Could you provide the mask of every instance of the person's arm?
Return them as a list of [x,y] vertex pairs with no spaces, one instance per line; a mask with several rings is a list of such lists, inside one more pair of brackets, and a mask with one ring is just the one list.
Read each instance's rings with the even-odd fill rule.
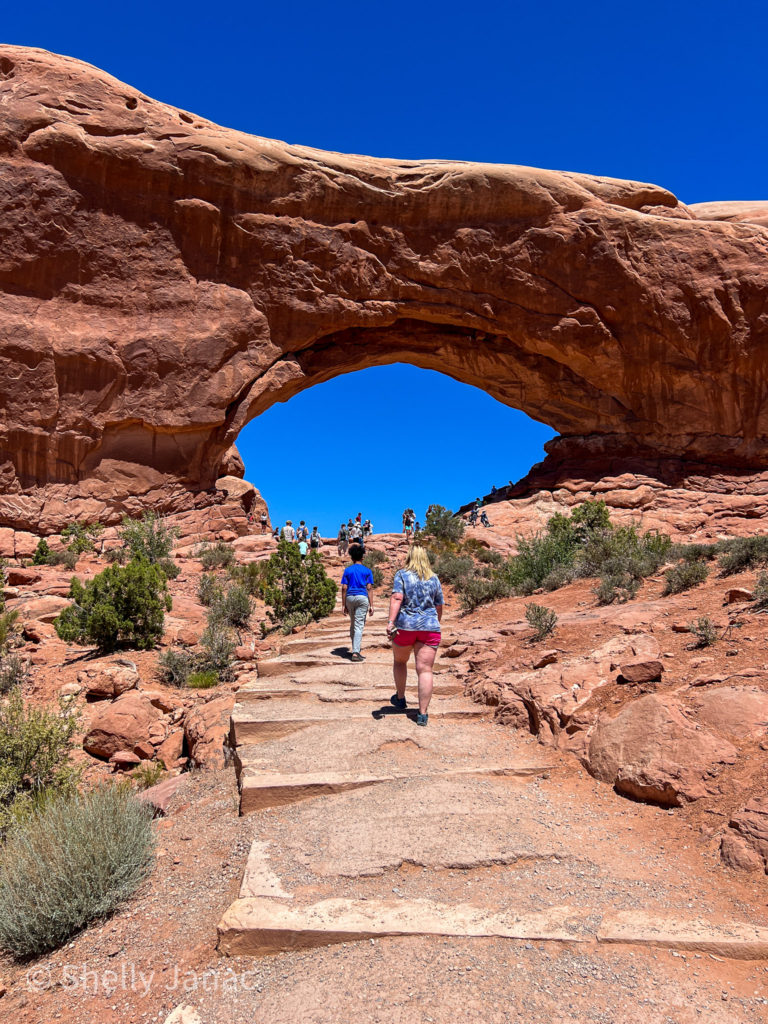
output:
[[437,613],[438,622],[441,622],[444,606],[443,604],[435,605],[436,615]]
[[404,595],[401,593],[393,593],[390,598],[389,613],[387,627],[387,634],[391,633],[402,604]]
[[344,614],[347,615],[349,614],[346,604],[347,586],[346,584],[342,584],[341,593],[342,609]]
[[369,602],[368,615],[372,615],[374,610],[373,601],[373,588],[371,583],[367,583],[367,588],[368,600]]

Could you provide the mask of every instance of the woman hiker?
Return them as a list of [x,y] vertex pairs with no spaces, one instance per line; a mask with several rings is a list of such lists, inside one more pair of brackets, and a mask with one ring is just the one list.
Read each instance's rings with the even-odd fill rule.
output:
[[350,616],[350,637],[352,645],[351,661],[362,662],[364,659],[360,652],[362,637],[366,616],[373,614],[372,591],[374,581],[371,569],[362,564],[364,549],[360,544],[350,544],[349,555],[353,563],[345,569],[341,579],[342,590],[341,597],[343,613]]
[[389,612],[387,632],[393,643],[393,672],[396,692],[389,701],[397,710],[404,711],[407,707],[405,695],[408,661],[413,650],[418,682],[419,710],[416,721],[419,726],[428,725],[428,710],[433,688],[432,670],[441,636],[441,624],[444,602],[440,581],[432,569],[426,549],[415,543],[410,549],[405,567],[395,574]]

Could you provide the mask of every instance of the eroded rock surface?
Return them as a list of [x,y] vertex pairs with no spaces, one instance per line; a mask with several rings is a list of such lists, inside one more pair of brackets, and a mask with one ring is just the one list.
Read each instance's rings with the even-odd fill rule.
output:
[[689,464],[705,479],[720,466],[762,469],[768,456],[768,413],[761,398],[768,351],[764,311],[768,248],[764,209],[687,208],[657,185],[518,167],[435,161],[399,161],[333,154],[246,135],[154,101],[87,64],[38,50],[3,46],[0,88],[0,456],[0,521],[21,531],[54,532],[75,516],[106,521],[149,507],[175,513],[220,502],[216,479],[240,474],[230,448],[244,424],[274,403],[343,372],[402,360],[448,373],[549,424],[562,435],[554,454],[558,477],[574,478],[575,465],[590,461],[594,479],[608,467],[682,480]]

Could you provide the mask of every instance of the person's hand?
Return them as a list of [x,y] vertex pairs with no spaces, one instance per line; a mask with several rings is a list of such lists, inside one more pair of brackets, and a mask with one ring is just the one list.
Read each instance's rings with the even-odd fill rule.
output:
[[349,611],[345,604],[343,610],[343,614],[348,616],[349,615]]
[[369,606],[368,615],[371,616],[372,616],[374,611],[373,607]]

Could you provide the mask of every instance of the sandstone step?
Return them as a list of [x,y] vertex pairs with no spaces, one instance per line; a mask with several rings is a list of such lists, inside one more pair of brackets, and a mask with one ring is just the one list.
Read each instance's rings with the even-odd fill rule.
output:
[[462,937],[489,937],[538,942],[649,944],[673,950],[695,950],[733,959],[756,960],[768,958],[768,930],[743,921],[711,926],[697,921],[672,920],[640,912],[605,914],[596,933],[589,912],[566,905],[526,914],[490,913],[471,905],[443,905],[427,900],[358,900],[343,898],[322,900],[305,907],[296,907],[268,897],[247,897],[236,900],[225,913],[218,926],[218,951],[228,955],[265,955],[285,951],[385,937],[420,936]]
[[[413,708],[404,713],[398,712],[387,703],[376,706],[378,702],[374,702],[370,711],[354,709],[345,712],[338,704],[319,702],[312,703],[286,699],[275,699],[247,705],[236,704],[231,717],[231,735],[235,746],[283,737],[316,724],[338,721],[354,721],[369,723],[373,719],[397,715],[411,720],[415,724],[417,709]],[[478,720],[490,717],[494,709],[486,706],[472,705],[465,701],[451,703],[449,698],[433,698],[429,713],[431,723],[446,719],[463,720]]]
[[[386,667],[391,671],[393,660],[390,649],[364,649],[365,662],[359,663],[351,662],[347,644],[342,644],[324,651],[310,649],[297,656],[282,656],[258,661],[257,672],[260,679],[296,673],[306,669],[322,667],[333,667],[350,666],[359,671],[363,665]],[[437,662],[433,671],[436,675],[450,670],[450,664]],[[408,671],[414,672],[412,660]]]
[[[342,703],[354,701],[382,701],[386,703],[395,689],[391,678],[381,682],[362,680],[360,685],[355,686],[345,681],[328,681],[305,683],[294,682],[290,677],[275,677],[274,683],[269,678],[250,683],[238,689],[238,703],[249,704],[268,699],[292,699],[319,700],[325,702]],[[463,693],[464,683],[454,677],[435,681],[433,692],[435,696],[455,696]],[[415,686],[414,691],[410,696],[409,703],[416,704]]]
[[240,815],[248,814],[269,807],[280,806],[319,796],[334,794],[357,788],[392,782],[400,778],[427,778],[434,777],[447,778],[457,776],[529,777],[544,774],[552,769],[553,765],[486,765],[464,766],[443,770],[399,772],[378,775],[352,771],[281,774],[266,772],[236,758],[236,767],[240,783]]

